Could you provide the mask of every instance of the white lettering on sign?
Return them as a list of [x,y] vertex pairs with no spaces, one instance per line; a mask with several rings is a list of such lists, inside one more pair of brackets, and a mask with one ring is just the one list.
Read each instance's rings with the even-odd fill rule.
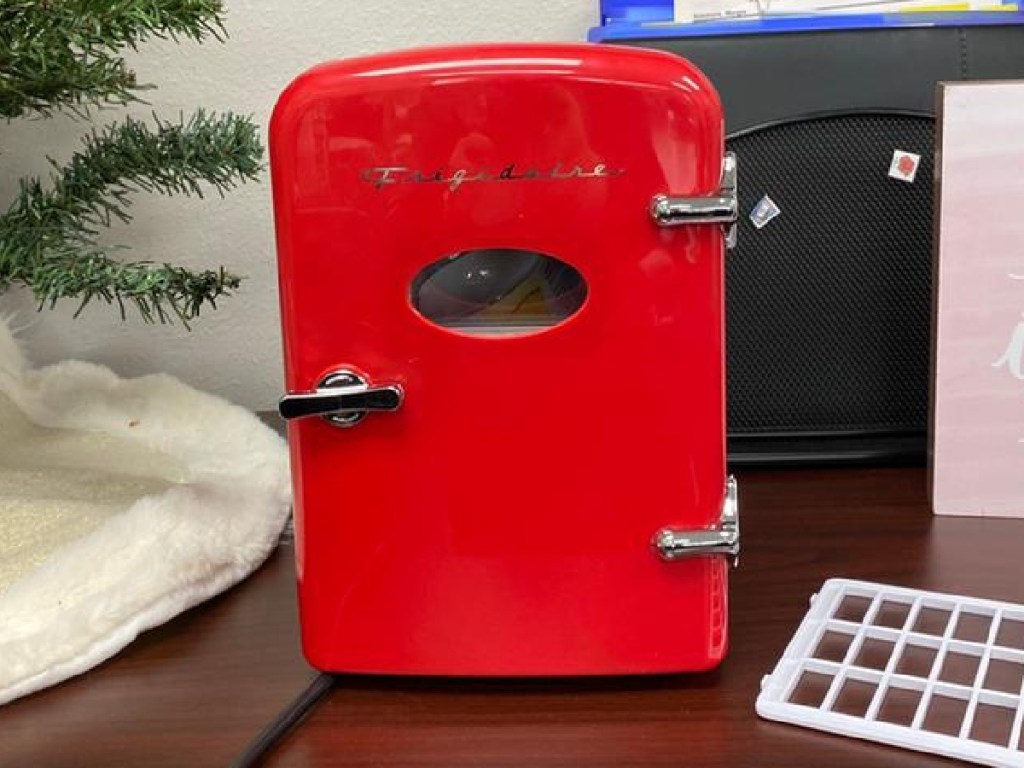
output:
[[1020,380],[1024,380],[1024,313],[1022,313],[1022,319],[1012,331],[1009,343],[1004,353],[997,361],[993,363],[993,367],[1006,367],[1011,375]]
[[[1011,333],[1009,341],[1005,351],[1001,357],[991,365],[995,368],[1005,367],[1010,375],[1019,380],[1024,380],[1024,312],[1022,312],[1021,319]],[[1024,275],[1009,273],[1009,278],[1015,280],[1024,280]],[[1024,445],[1024,435],[1017,441]]]

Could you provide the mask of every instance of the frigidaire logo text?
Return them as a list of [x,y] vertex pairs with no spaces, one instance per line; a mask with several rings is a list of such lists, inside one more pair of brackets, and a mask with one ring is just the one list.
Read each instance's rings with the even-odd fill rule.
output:
[[391,185],[414,184],[437,184],[446,186],[454,192],[464,184],[486,182],[503,182],[545,180],[562,180],[606,178],[624,175],[624,169],[613,169],[602,163],[589,166],[556,164],[548,168],[525,167],[521,171],[516,163],[511,163],[499,171],[460,169],[451,170],[439,169],[432,171],[396,166],[370,168],[363,171],[362,180],[378,189]]

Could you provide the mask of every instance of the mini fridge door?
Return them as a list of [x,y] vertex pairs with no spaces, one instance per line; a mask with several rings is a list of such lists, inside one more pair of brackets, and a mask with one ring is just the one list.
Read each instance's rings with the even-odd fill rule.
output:
[[298,78],[279,99],[270,130],[288,395],[282,401],[292,451],[301,622],[305,655],[319,669],[350,672],[470,675],[561,675],[665,672],[706,669],[719,663],[726,649],[726,571],[735,548],[734,495],[727,494],[724,450],[723,223],[735,217],[734,166],[723,154],[723,120],[717,95],[701,73],[682,59],[662,53],[584,45],[513,45],[425,50],[323,65]]

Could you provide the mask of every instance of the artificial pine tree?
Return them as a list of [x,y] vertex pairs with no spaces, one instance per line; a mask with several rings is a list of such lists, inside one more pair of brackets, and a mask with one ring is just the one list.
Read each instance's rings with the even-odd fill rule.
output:
[[[22,178],[16,199],[0,217],[0,293],[16,283],[31,288],[42,309],[66,298],[78,300],[79,312],[94,298],[118,305],[123,319],[127,305],[134,305],[147,322],[179,317],[186,325],[202,308],[238,287],[240,278],[221,269],[195,272],[169,264],[118,261],[96,240],[100,230],[114,219],[129,221],[130,195],[138,191],[202,196],[205,185],[221,194],[239,183],[257,178],[263,158],[257,128],[249,119],[229,113],[217,114],[200,110],[171,122],[154,115],[151,122],[129,118],[91,131],[66,165],[51,161],[50,178]],[[140,101],[139,93],[150,86],[139,84],[120,53],[152,38],[224,39],[222,0],[0,0],[0,116],[8,120],[67,112],[86,120],[100,108]]]

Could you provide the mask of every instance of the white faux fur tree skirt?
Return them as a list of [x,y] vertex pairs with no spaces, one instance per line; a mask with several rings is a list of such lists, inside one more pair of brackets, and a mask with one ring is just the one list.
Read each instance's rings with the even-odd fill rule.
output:
[[249,412],[162,374],[125,381],[104,367],[71,361],[31,371],[5,324],[0,321],[0,704],[75,676],[117,653],[139,634],[237,583],[263,562],[277,542],[291,503],[285,442]]

